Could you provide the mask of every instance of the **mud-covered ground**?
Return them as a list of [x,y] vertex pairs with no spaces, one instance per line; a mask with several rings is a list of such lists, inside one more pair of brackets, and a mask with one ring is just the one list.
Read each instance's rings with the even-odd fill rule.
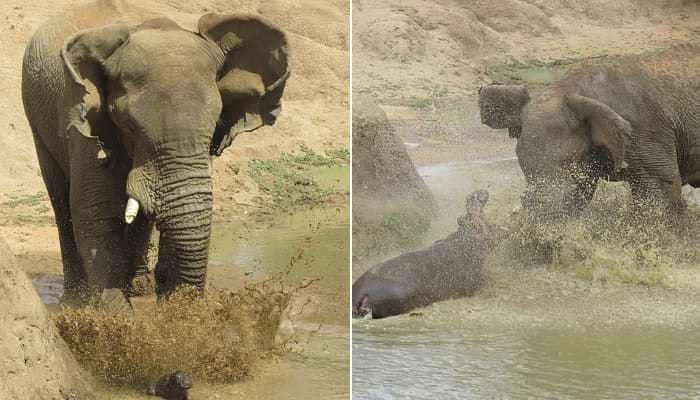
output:
[[[310,287],[295,292],[282,320],[291,318],[282,329],[292,341],[288,348],[252,355],[253,368],[234,384],[208,384],[195,380],[196,398],[278,398],[347,397],[349,368],[348,297],[349,236],[349,23],[350,5],[348,1],[229,0],[177,1],[146,1],[138,4],[171,18],[186,29],[195,30],[198,18],[205,13],[257,13],[278,24],[288,33],[294,54],[293,71],[283,98],[283,111],[274,126],[262,128],[250,135],[240,135],[224,155],[214,161],[214,236],[212,242],[212,257],[207,286],[226,291],[241,290],[245,285],[272,275],[290,271],[283,279],[286,291],[313,279]],[[0,3],[0,53],[0,89],[4,95],[0,110],[0,231],[25,271],[38,282],[44,282],[45,300],[52,301],[58,297],[61,268],[59,245],[51,207],[40,175],[30,131],[23,110],[20,92],[22,56],[27,42],[37,27],[50,17],[86,1],[60,0],[42,4],[21,0],[7,0]],[[102,387],[100,395],[118,399],[141,398],[145,387]],[[154,299],[136,301],[137,317],[140,309],[148,316]],[[278,165],[279,176],[264,173],[268,165]],[[266,246],[267,236],[276,238],[274,243]],[[305,183],[301,189],[294,185],[300,180]],[[149,341],[145,336],[135,347]],[[277,190],[268,190],[271,182]]]
[[[387,114],[441,208],[422,246],[453,232],[467,192],[487,188],[492,195],[485,212],[489,219],[512,232],[485,261],[485,283],[475,297],[442,302],[394,319],[353,321],[353,396],[358,399],[422,397],[445,398],[620,398],[661,397],[692,398],[698,389],[692,370],[698,366],[696,357],[684,355],[696,352],[700,343],[695,335],[700,319],[700,255],[699,191],[685,188],[691,209],[678,234],[653,223],[634,222],[628,188],[624,184],[603,182],[584,214],[561,225],[549,225],[530,220],[516,212],[525,183],[514,152],[516,142],[504,132],[481,125],[476,99],[479,86],[494,82],[527,84],[534,95],[578,60],[591,57],[654,51],[680,43],[700,41],[700,4],[686,1],[621,2],[516,0],[491,2],[426,1],[412,0],[397,2],[353,2],[353,92],[373,96]],[[353,252],[353,275],[355,279],[374,264],[407,250],[398,248],[379,254]],[[659,352],[645,352],[649,348],[664,349]]]

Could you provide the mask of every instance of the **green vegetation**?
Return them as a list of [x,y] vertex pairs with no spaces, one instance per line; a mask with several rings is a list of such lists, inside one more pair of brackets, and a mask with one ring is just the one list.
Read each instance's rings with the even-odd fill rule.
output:
[[426,109],[434,112],[442,100],[446,99],[449,93],[446,87],[439,85],[435,85],[431,86],[423,86],[423,88],[428,94],[424,97],[411,96],[405,100],[405,104],[410,107],[418,109]]
[[578,60],[567,59],[557,60],[550,62],[544,62],[539,60],[531,59],[526,61],[512,60],[511,62],[490,66],[486,66],[485,71],[488,76],[495,82],[506,84],[547,85],[561,78],[567,71],[572,63]]
[[38,226],[51,226],[55,225],[53,215],[49,213],[52,209],[46,204],[50,201],[46,192],[38,192],[33,194],[21,193],[4,194],[9,199],[1,202],[0,216],[9,221],[15,224],[32,224]]
[[430,224],[428,218],[423,217],[412,212],[398,211],[393,211],[378,221],[379,230],[385,234],[395,237],[395,245],[399,248],[414,248],[420,245],[424,234],[429,228]]
[[302,145],[299,152],[283,153],[279,158],[266,160],[254,158],[248,161],[249,174],[255,181],[262,192],[273,197],[272,209],[279,210],[285,210],[294,205],[308,204],[313,205],[325,202],[331,194],[349,194],[349,163],[350,159],[349,150],[345,149],[328,149],[322,154]]
[[23,194],[19,195],[9,194],[5,194],[6,197],[10,198],[10,200],[5,201],[1,204],[8,207],[13,208],[22,205],[33,207],[37,206],[43,201],[49,201],[47,193],[43,192],[38,192],[34,194]]

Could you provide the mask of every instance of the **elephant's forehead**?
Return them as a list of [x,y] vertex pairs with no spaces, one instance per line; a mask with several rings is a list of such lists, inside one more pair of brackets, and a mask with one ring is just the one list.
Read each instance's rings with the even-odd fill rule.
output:
[[215,49],[203,39],[188,31],[148,29],[135,32],[131,35],[128,42],[105,63],[105,67],[109,73],[122,79],[136,81],[146,79],[150,81],[164,79],[168,79],[172,76],[195,78],[200,77],[215,77],[218,68]]
[[554,141],[564,139],[568,140],[574,127],[571,120],[567,115],[564,109],[565,105],[561,96],[539,99],[528,106],[523,116],[523,132],[526,140],[530,139],[534,140],[539,139],[543,141],[543,144],[550,144]]

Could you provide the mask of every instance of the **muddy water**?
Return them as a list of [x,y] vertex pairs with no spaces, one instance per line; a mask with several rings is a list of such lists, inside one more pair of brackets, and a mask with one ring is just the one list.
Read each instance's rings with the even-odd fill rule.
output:
[[[213,226],[207,284],[213,288],[235,290],[250,282],[279,273],[285,274],[282,281],[293,288],[302,280],[315,280],[311,285],[292,296],[289,312],[294,331],[288,351],[276,360],[261,360],[252,379],[229,385],[214,385],[196,381],[193,391],[195,398],[235,399],[239,398],[280,399],[315,398],[348,398],[349,394],[349,278],[348,274],[349,256],[349,210],[346,205],[330,208],[320,208],[296,214],[276,216],[274,222],[253,220]],[[36,275],[33,280],[45,305],[57,304],[62,291],[62,275]],[[130,399],[149,398],[142,395],[143,391],[120,388],[102,388],[101,393],[109,398]]]
[[[498,246],[486,263],[484,287],[474,297],[437,303],[409,314],[380,320],[353,320],[353,399],[454,398],[508,398],[577,399],[664,398],[695,399],[700,391],[700,287],[697,258],[678,261],[674,259],[659,267],[665,279],[652,285],[584,278],[566,265],[555,267],[535,258],[519,258],[521,241],[512,239]],[[455,217],[461,212],[464,196],[472,190],[485,187],[492,195],[486,210],[488,218],[508,227],[515,217],[510,213],[517,205],[525,184],[515,159],[485,159],[424,166],[417,169],[442,205],[442,210],[425,242],[429,242],[455,229]],[[693,240],[682,243],[694,258],[698,255],[691,250],[699,244]],[[378,259],[353,268],[355,274],[368,268]],[[620,247],[620,255],[628,250]]]
[[643,326],[596,328],[585,326],[545,326],[524,322],[519,326],[461,320],[459,313],[439,318],[401,317],[384,321],[353,323],[353,394],[355,399],[451,398],[529,398],[546,399],[695,398],[700,391],[700,343],[696,327],[685,329]]

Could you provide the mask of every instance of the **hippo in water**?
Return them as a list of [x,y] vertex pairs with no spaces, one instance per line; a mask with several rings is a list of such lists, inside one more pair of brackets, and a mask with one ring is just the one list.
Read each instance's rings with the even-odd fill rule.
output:
[[363,316],[371,312],[373,318],[382,318],[403,313],[438,301],[472,295],[480,284],[483,261],[499,235],[494,227],[483,218],[483,209],[489,197],[488,192],[482,189],[468,194],[466,202],[467,213],[457,219],[458,229],[443,239],[437,241],[426,248],[404,254],[388,260],[372,268],[357,279],[352,287],[353,316]]

